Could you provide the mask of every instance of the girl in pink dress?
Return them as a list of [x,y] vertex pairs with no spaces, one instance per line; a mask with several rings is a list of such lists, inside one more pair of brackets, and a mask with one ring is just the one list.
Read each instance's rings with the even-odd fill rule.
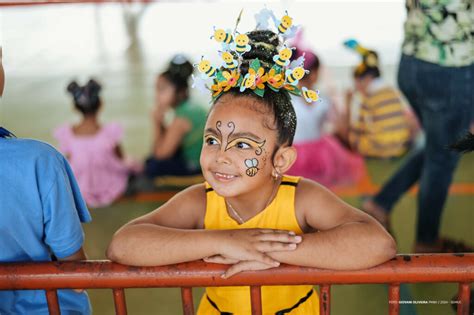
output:
[[[287,174],[306,177],[316,181],[325,186],[331,187],[354,184],[366,175],[366,170],[363,158],[359,155],[345,148],[336,137],[330,134],[323,134],[323,124],[327,120],[331,105],[330,100],[321,95],[323,101],[310,105],[299,97],[292,97],[292,101],[298,121],[293,145],[297,150],[297,159]],[[294,51],[292,58],[296,59],[304,54],[305,59],[303,67],[311,72],[300,81],[300,85],[310,87],[314,86],[318,80],[318,76],[320,64],[318,57],[311,51],[298,48]]]
[[82,193],[88,205],[92,207],[102,207],[110,204],[125,192],[131,170],[124,161],[119,144],[123,135],[123,129],[116,123],[101,124],[98,120],[98,114],[101,104],[99,94],[101,87],[96,81],[90,80],[85,86],[80,86],[74,81],[68,85],[67,90],[72,96],[76,110],[82,114],[82,120],[78,125],[65,124],[57,128],[54,132],[54,137],[59,141],[59,149],[68,159],[79,184]]

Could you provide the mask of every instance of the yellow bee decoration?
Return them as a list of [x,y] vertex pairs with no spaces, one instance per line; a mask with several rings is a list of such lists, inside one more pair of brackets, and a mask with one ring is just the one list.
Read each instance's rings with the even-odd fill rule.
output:
[[286,10],[286,15],[281,18],[280,23],[278,26],[278,29],[279,33],[284,34],[292,25],[292,18],[289,16],[287,11]]
[[217,42],[222,44],[224,48],[227,48],[230,44],[234,42],[234,40],[233,36],[230,31],[226,31],[222,29],[215,29],[214,27],[214,33],[212,37],[211,35],[211,39],[214,38]]
[[251,177],[255,176],[257,173],[259,169],[258,168],[258,160],[255,158],[251,159],[247,159],[245,160],[245,164],[247,167],[246,174]]
[[198,70],[200,71],[203,76],[203,77],[207,77],[212,78],[216,75],[217,69],[211,65],[210,61],[208,60],[201,59],[201,60],[197,66]]
[[226,51],[225,51],[221,53],[222,61],[223,59],[224,63],[223,66],[228,69],[232,70],[236,68],[238,66],[238,62],[235,60],[234,60],[233,56],[230,52]]
[[281,67],[288,66],[290,62],[290,59],[292,55],[292,49],[288,48],[289,47],[285,47],[279,51],[278,55],[273,56],[273,60],[277,65]]
[[308,71],[301,67],[297,67],[293,69],[288,69],[286,72],[286,81],[290,84],[294,86],[295,86],[299,83],[299,79],[300,81]]
[[240,88],[240,92],[246,91],[244,89],[251,88],[255,85],[256,78],[256,74],[254,73],[250,73],[250,72],[246,74],[243,79]]
[[238,53],[240,55],[244,54],[246,52],[250,51],[251,47],[249,44],[249,39],[247,35],[245,34],[240,34],[235,37],[235,42],[231,44],[231,49]]
[[319,90],[313,91],[314,90],[309,90],[305,87],[303,87],[302,90],[302,94],[305,100],[309,103],[315,102],[319,100]]

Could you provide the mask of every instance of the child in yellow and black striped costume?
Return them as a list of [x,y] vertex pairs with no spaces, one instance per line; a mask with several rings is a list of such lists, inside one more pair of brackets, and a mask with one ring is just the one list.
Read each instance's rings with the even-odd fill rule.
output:
[[[234,85],[215,98],[206,122],[200,164],[206,182],[192,186],[178,194],[158,209],[127,224],[115,234],[107,253],[110,259],[126,264],[146,266],[171,264],[202,259],[208,263],[228,264],[229,268],[221,275],[224,279],[249,270],[263,270],[277,267],[282,263],[330,269],[354,269],[367,268],[386,261],[395,255],[395,244],[389,234],[371,217],[345,203],[322,186],[310,180],[282,175],[292,166],[296,158],[296,151],[292,144],[296,126],[296,115],[286,88],[280,90],[265,87],[264,72],[270,74],[274,56],[278,55],[279,35],[269,30],[254,30],[246,34],[250,48],[239,60],[238,73],[246,78],[240,86],[228,71],[224,83]],[[292,286],[262,286],[262,314],[319,315],[319,299],[311,284]],[[199,307],[198,315],[226,314],[249,315],[251,311],[249,287],[208,287]],[[260,78],[248,78],[249,64],[256,64],[257,59],[261,66],[253,75]],[[281,75],[272,82],[283,80]],[[278,272],[274,277],[278,282]]]
[[[346,42],[346,46],[352,48],[362,55],[362,62],[357,66],[354,72],[355,88],[361,95],[361,102],[357,110],[351,109],[347,110],[352,114],[349,120],[348,142],[353,150],[364,156],[378,158],[390,158],[400,156],[406,152],[410,143],[412,136],[411,131],[412,127],[407,115],[407,111],[399,93],[397,90],[385,84],[381,78],[378,63],[378,57],[375,52],[362,47],[355,41],[351,40]],[[351,93],[346,99],[348,108],[352,100]]]

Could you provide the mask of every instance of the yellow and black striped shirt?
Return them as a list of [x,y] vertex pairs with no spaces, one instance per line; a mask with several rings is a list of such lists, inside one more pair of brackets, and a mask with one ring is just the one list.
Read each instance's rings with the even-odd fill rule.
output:
[[384,158],[398,157],[406,152],[411,137],[409,123],[405,115],[402,100],[397,90],[390,87],[386,87],[377,91],[365,98],[361,104],[358,117],[351,124],[349,134],[349,140],[351,147],[362,155],[367,157]]

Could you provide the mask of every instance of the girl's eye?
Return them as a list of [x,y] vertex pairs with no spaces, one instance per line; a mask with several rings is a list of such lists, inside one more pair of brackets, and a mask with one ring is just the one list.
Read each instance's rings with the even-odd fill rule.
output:
[[216,139],[212,137],[207,137],[205,140],[206,144],[209,145],[214,145],[218,144],[218,143],[217,139]]
[[244,142],[238,142],[237,144],[236,142],[236,147],[240,149],[248,149],[252,147],[248,144]]

